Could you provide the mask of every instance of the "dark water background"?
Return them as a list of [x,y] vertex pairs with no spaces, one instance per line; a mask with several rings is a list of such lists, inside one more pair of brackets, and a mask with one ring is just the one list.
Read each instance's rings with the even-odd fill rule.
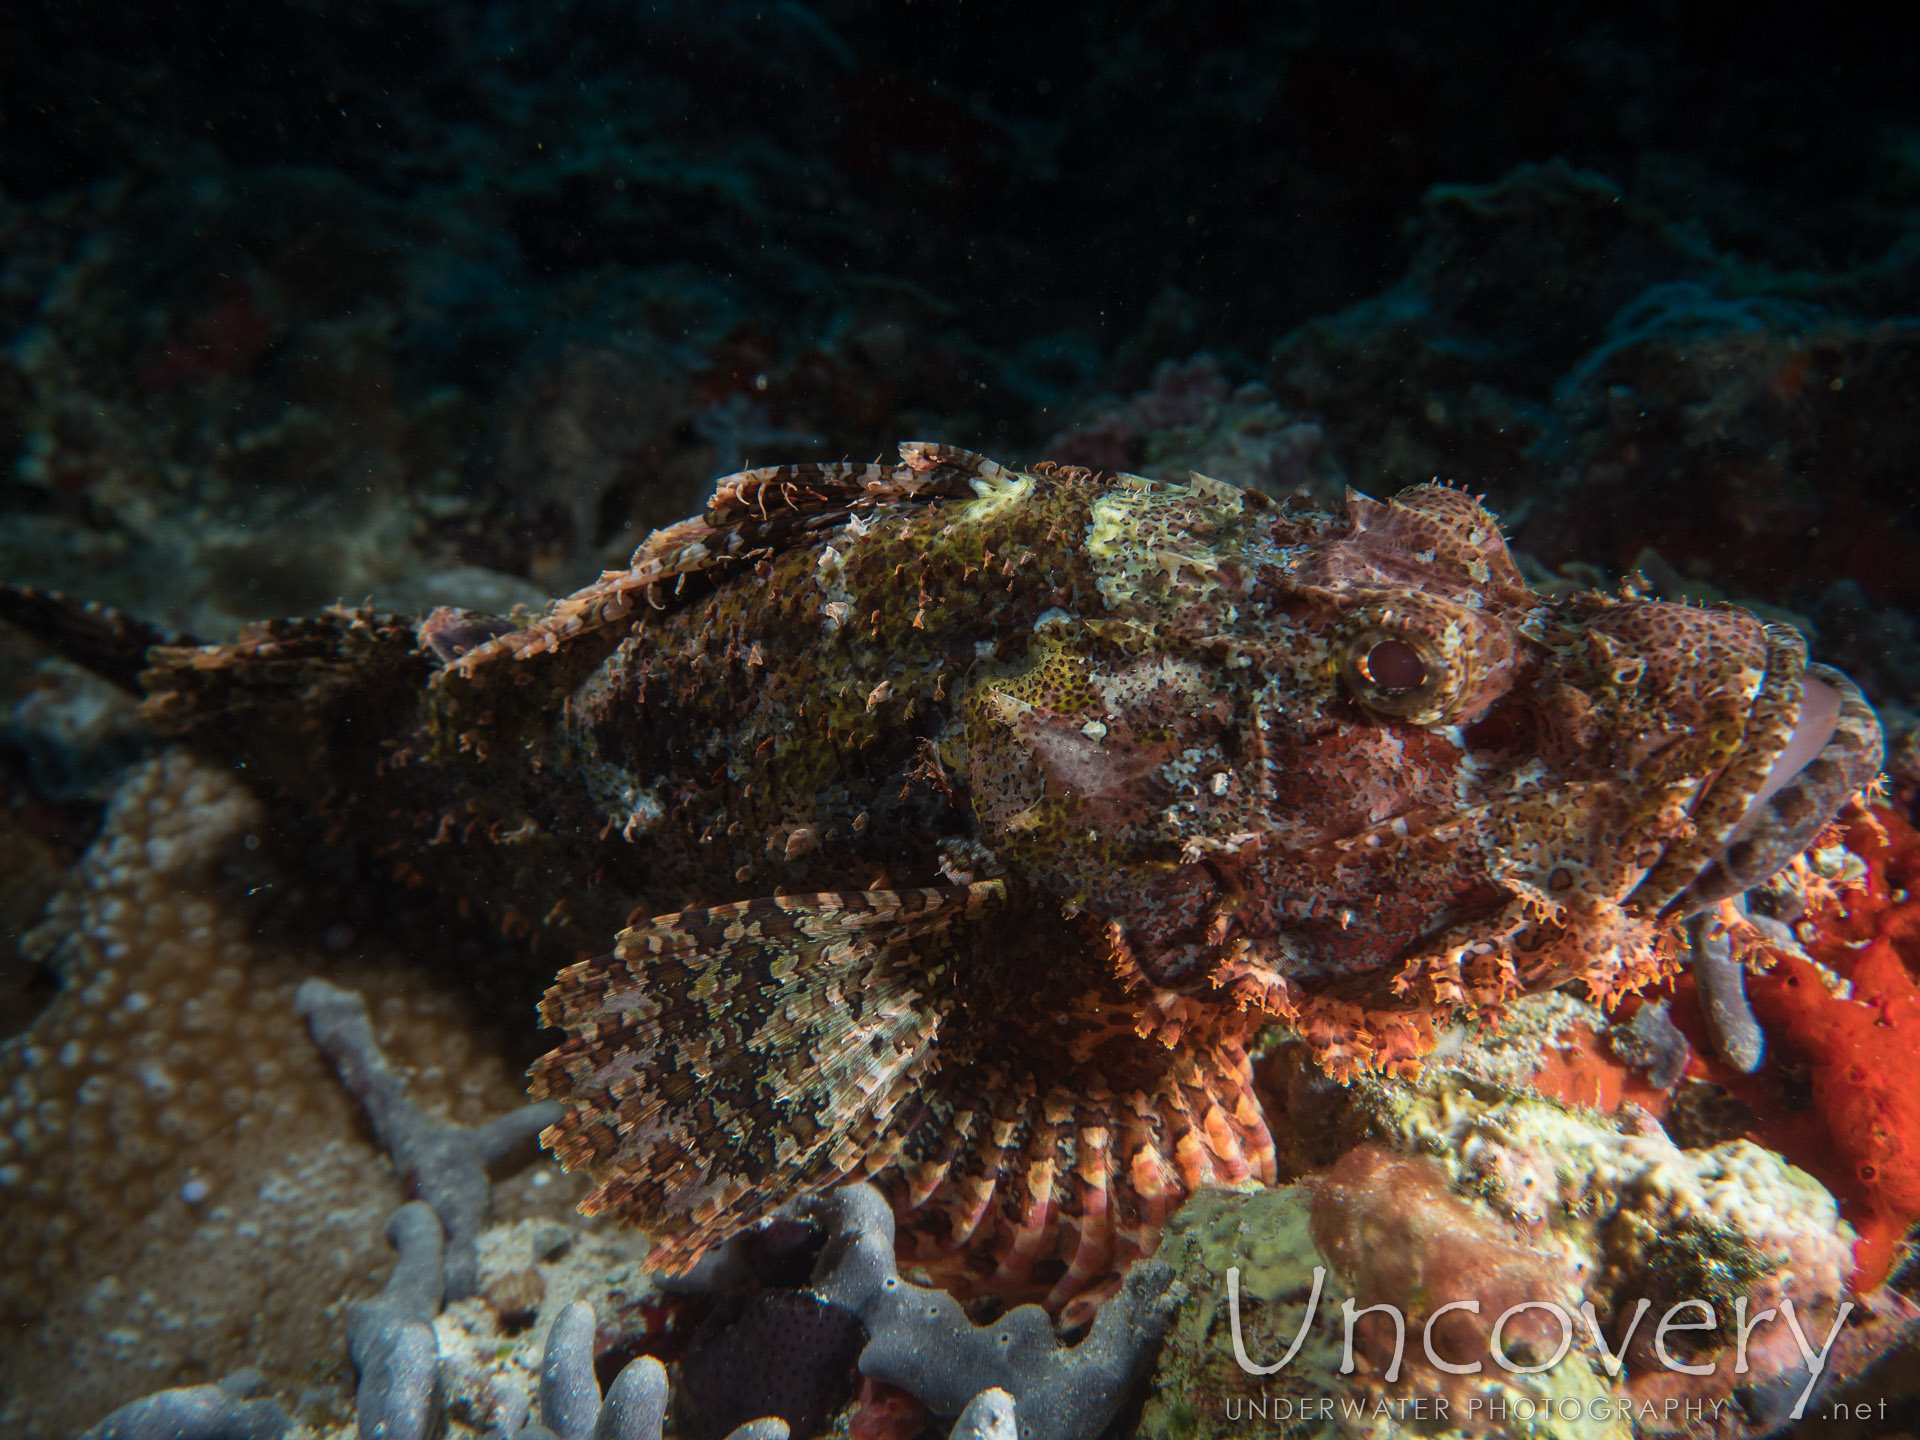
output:
[[11,577],[58,582],[206,633],[464,565],[561,587],[696,504],[705,481],[746,461],[883,454],[898,438],[942,438],[1029,460],[1077,424],[1124,430],[1093,458],[1142,466],[1154,426],[1111,419],[1163,364],[1210,356],[1225,387],[1264,383],[1288,416],[1324,423],[1326,457],[1359,486],[1388,490],[1436,472],[1485,488],[1509,511],[1552,490],[1551,513],[1520,515],[1519,543],[1552,568],[1572,559],[1622,569],[1649,543],[1682,572],[1784,604],[1847,575],[1876,603],[1915,608],[1911,335],[1897,319],[1920,311],[1915,53],[1902,36],[1814,24],[1788,8],[1731,18],[1714,6],[1415,8],[1210,5],[732,5],[27,7],[2,56],[0,449],[7,453],[0,560]]
[[[1781,6],[1116,3],[213,4],[16,6],[0,39],[0,579],[61,589],[203,638],[364,595],[392,608],[532,606],[623,560],[649,529],[695,511],[718,474],[783,458],[873,458],[903,438],[953,441],[1017,463],[1043,458],[1177,475],[1192,467],[1273,491],[1391,490],[1439,474],[1487,492],[1538,584],[1607,582],[1637,567],[1661,594],[1734,598],[1795,620],[1870,692],[1898,746],[1920,708],[1920,60],[1913,37]],[[143,736],[16,632],[0,633],[5,1033],[23,1031],[61,985],[59,966],[24,939],[101,823],[101,803]],[[216,1375],[263,1340],[244,1325],[195,1351],[87,1349],[58,1386],[31,1378],[46,1295],[18,1309],[0,1405],[31,1433],[55,1434],[152,1385]],[[73,1309],[59,1347],[116,1322],[98,1307]],[[95,1283],[85,1246],[49,1294]],[[486,1095],[508,1104],[520,1032]],[[110,1225],[149,1223],[137,1200]]]

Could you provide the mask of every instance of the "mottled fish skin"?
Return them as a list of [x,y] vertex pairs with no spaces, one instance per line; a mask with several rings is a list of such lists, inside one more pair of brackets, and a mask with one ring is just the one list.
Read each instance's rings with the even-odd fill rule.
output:
[[1739,828],[1798,717],[1807,657],[1798,635],[1739,609],[1591,595],[1556,603],[1526,586],[1489,512],[1463,491],[1431,484],[1329,516],[1197,477],[1184,485],[1045,468],[1023,473],[945,446],[909,445],[899,465],[773,467],[724,481],[707,514],[656,534],[634,559],[527,626],[444,610],[416,624],[353,610],[257,628],[232,647],[155,649],[149,710],[158,723],[234,751],[425,879],[566,958],[542,1012],[568,1039],[533,1068],[533,1089],[574,1105],[547,1142],[598,1182],[588,1205],[643,1225],[673,1267],[801,1192],[869,1174],[892,1188],[909,1253],[1004,1295],[1083,1307],[1156,1240],[1161,1221],[1198,1184],[1274,1176],[1274,1149],[1252,1089],[1246,1046],[1265,1023],[1289,1022],[1333,1075],[1410,1069],[1455,1012],[1578,979],[1604,1000],[1670,972],[1696,880],[1785,862],[1805,817],[1871,780],[1879,766],[1879,727],[1842,676],[1843,718],[1816,763]]

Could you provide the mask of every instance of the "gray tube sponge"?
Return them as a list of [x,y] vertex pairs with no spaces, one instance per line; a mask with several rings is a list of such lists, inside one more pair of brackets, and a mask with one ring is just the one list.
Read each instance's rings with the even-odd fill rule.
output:
[[423,1440],[437,1420],[441,1401],[437,1342],[431,1322],[441,1309],[445,1289],[444,1242],[440,1221],[428,1205],[416,1200],[395,1211],[384,1230],[400,1257],[379,1298],[351,1306],[346,1325],[348,1351],[357,1375],[356,1414],[360,1440]]
[[823,1226],[829,1237],[814,1270],[814,1288],[822,1297],[855,1311],[871,1337],[858,1362],[861,1373],[907,1390],[940,1416],[969,1412],[984,1434],[997,1435],[1014,1422],[982,1393],[1001,1390],[1017,1409],[1020,1440],[1093,1440],[1111,1422],[1154,1354],[1185,1289],[1173,1284],[1172,1267],[1152,1259],[1134,1264],[1117,1294],[1102,1306],[1089,1334],[1073,1348],[1061,1345],[1044,1310],[1035,1305],[1018,1306],[989,1327],[975,1327],[953,1296],[901,1280],[894,1265],[894,1217],[884,1197],[870,1185],[856,1185],[796,1202],[794,1212]]
[[258,1372],[247,1370],[217,1385],[205,1384],[158,1391],[121,1406],[84,1433],[79,1440],[276,1440],[289,1428],[289,1417],[275,1401],[245,1399],[259,1379]]
[[307,1021],[315,1042],[332,1062],[345,1089],[361,1103],[403,1183],[438,1215],[447,1237],[446,1299],[459,1300],[473,1292],[478,1267],[476,1243],[491,1208],[488,1168],[562,1118],[564,1107],[554,1101],[531,1103],[475,1129],[431,1124],[409,1097],[405,1080],[390,1066],[375,1037],[361,995],[313,977],[296,991],[295,1007]]
[[[613,1382],[603,1403],[593,1365],[594,1313],[589,1303],[576,1300],[564,1307],[548,1331],[539,1384],[541,1426],[522,1431],[521,1440],[548,1432],[558,1440],[661,1440],[668,1400],[668,1378],[659,1360],[644,1355],[630,1363]],[[788,1426],[779,1419],[761,1419],[735,1429],[726,1440],[788,1440]]]

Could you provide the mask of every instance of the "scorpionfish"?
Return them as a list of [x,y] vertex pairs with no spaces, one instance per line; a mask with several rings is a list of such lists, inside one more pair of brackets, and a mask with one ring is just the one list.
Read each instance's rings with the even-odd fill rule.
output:
[[1465,491],[1432,483],[1330,514],[1195,476],[1184,484],[1042,466],[1024,473],[942,444],[905,444],[899,465],[787,465],[724,480],[704,515],[655,533],[632,561],[528,622],[444,609],[417,621],[358,609],[256,626],[226,647],[154,647],[144,679],[155,724],[227,753],[433,885],[569,956],[540,1011],[565,1039],[531,1068],[532,1091],[570,1107],[543,1138],[562,1163],[597,1182],[584,1206],[644,1228],[656,1265],[677,1270],[798,1194],[870,1176],[894,1199],[904,1255],[981,1290],[1066,1307],[1102,1293],[1197,1186],[1275,1177],[1275,1147],[1253,1085],[1248,1046],[1270,1025],[1290,1026],[1332,1076],[1409,1070],[1449,1019],[1530,991],[1579,981],[1602,1002],[1672,971],[1680,923],[1783,867],[1881,765],[1881,729],[1852,682],[1809,661],[1801,635],[1736,607],[1532,591],[1489,512]]

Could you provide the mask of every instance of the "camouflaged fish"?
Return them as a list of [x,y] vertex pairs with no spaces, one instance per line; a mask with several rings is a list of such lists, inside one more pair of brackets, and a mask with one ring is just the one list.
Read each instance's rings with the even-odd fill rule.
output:
[[232,755],[503,926],[572,954],[541,1008],[566,1040],[532,1068],[532,1091],[572,1106],[544,1138],[563,1163],[598,1182],[583,1209],[616,1213],[651,1233],[656,1263],[677,1268],[794,1195],[865,1175],[890,1188],[912,1259],[951,1262],[984,1288],[1061,1305],[1099,1292],[1198,1185],[1275,1177],[1275,1150],[1251,1082],[1248,1043],[1275,1021],[1294,1027],[1333,1075],[1409,1067],[1456,1013],[1576,980],[1604,1000],[1669,971],[1680,919],[1765,878],[1795,855],[1881,763],[1880,727],[1852,683],[1807,659],[1801,636],[1735,607],[1532,593],[1488,512],[1464,491],[1430,484],[1328,515],[1196,477],[1183,484],[1042,467],[1025,474],[946,446],[910,444],[898,466],[796,465],[751,471],[722,482],[707,514],[655,534],[633,560],[528,624],[442,609],[420,622],[356,610],[251,627],[233,646],[154,648],[145,681],[155,724]]

